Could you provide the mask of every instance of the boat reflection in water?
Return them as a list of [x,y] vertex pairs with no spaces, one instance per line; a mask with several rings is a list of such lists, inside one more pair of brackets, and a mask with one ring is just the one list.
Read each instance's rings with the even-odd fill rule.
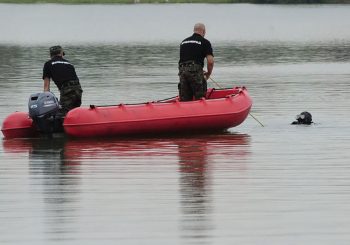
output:
[[28,210],[29,213],[36,213],[40,215],[36,219],[43,219],[45,229],[49,240],[54,241],[62,239],[60,234],[75,232],[73,221],[77,216],[80,190],[79,188],[81,179],[80,172],[80,163],[71,158],[66,158],[66,145],[67,140],[63,137],[51,139],[43,138],[19,139],[3,140],[3,147],[5,152],[9,154],[23,155],[22,158],[28,156],[29,182],[22,182],[20,177],[16,182],[27,190],[28,194],[32,197],[27,201],[29,206],[33,206],[32,210]]
[[[221,170],[228,171],[245,171],[244,161],[249,154],[250,136],[245,134],[221,133],[217,134],[155,138],[70,139],[66,138],[40,139],[17,139],[3,140],[3,147],[6,153],[28,153],[30,173],[32,178],[36,180],[39,185],[37,176],[42,174],[41,178],[44,191],[44,202],[48,204],[47,211],[51,227],[50,232],[60,231],[74,233],[73,225],[68,220],[74,223],[76,215],[84,215],[76,209],[85,204],[81,196],[95,196],[99,189],[103,192],[108,187],[105,182],[123,189],[110,189],[114,195],[123,195],[126,191],[135,194],[131,201],[137,200],[142,193],[137,193],[140,184],[156,197],[163,198],[161,193],[154,193],[151,187],[157,184],[171,187],[166,192],[166,200],[160,200],[160,209],[167,205],[169,209],[180,202],[180,219],[175,219],[179,230],[181,239],[197,241],[204,241],[208,239],[213,229],[212,215],[213,203],[213,179]],[[124,196],[113,196],[114,199],[125,202]],[[86,186],[92,179],[94,187]],[[135,183],[135,177],[142,179]],[[157,201],[153,201],[151,205],[157,205]],[[142,204],[147,206],[147,200]],[[137,204],[129,203],[132,207]],[[130,181],[124,182],[128,177]],[[175,180],[171,179],[171,175]]]

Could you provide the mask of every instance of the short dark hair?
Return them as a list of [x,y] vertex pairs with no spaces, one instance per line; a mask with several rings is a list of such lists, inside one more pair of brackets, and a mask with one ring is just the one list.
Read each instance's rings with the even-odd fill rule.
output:
[[[63,51],[63,48],[59,45],[54,46],[50,47],[49,52],[50,50],[50,55],[51,57],[59,54]],[[64,55],[64,52],[63,53]]]

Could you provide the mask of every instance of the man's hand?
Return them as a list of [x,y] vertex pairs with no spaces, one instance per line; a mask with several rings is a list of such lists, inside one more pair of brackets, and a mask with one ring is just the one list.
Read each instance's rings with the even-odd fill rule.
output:
[[44,80],[44,90],[43,88],[44,92],[46,92],[50,91],[50,78],[45,77]]
[[204,76],[205,80],[208,80],[211,74],[212,73],[210,73],[206,71],[202,71],[204,72]]
[[208,55],[206,56],[207,62],[207,72],[204,72],[205,79],[208,80],[212,72],[214,65],[214,57],[212,55]]

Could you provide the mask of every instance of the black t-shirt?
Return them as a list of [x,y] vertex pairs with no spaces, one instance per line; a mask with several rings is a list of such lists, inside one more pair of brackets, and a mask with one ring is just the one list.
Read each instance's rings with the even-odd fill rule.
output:
[[183,40],[180,45],[180,58],[179,63],[180,63],[192,60],[199,64],[203,67],[204,65],[204,58],[208,55],[212,55],[213,57],[213,52],[211,44],[208,40],[201,36],[201,35],[194,33],[193,35]]
[[43,79],[48,78],[52,79],[59,89],[62,85],[65,81],[79,80],[75,71],[75,69],[73,65],[68,61],[62,57],[60,56],[54,56],[51,60],[47,61],[44,65],[43,72]]

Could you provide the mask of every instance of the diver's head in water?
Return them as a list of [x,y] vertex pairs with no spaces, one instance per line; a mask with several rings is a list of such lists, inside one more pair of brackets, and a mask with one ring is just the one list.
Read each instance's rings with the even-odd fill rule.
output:
[[292,124],[304,124],[309,125],[313,123],[312,120],[312,116],[309,112],[305,111],[301,113],[296,116],[296,121],[293,121]]

